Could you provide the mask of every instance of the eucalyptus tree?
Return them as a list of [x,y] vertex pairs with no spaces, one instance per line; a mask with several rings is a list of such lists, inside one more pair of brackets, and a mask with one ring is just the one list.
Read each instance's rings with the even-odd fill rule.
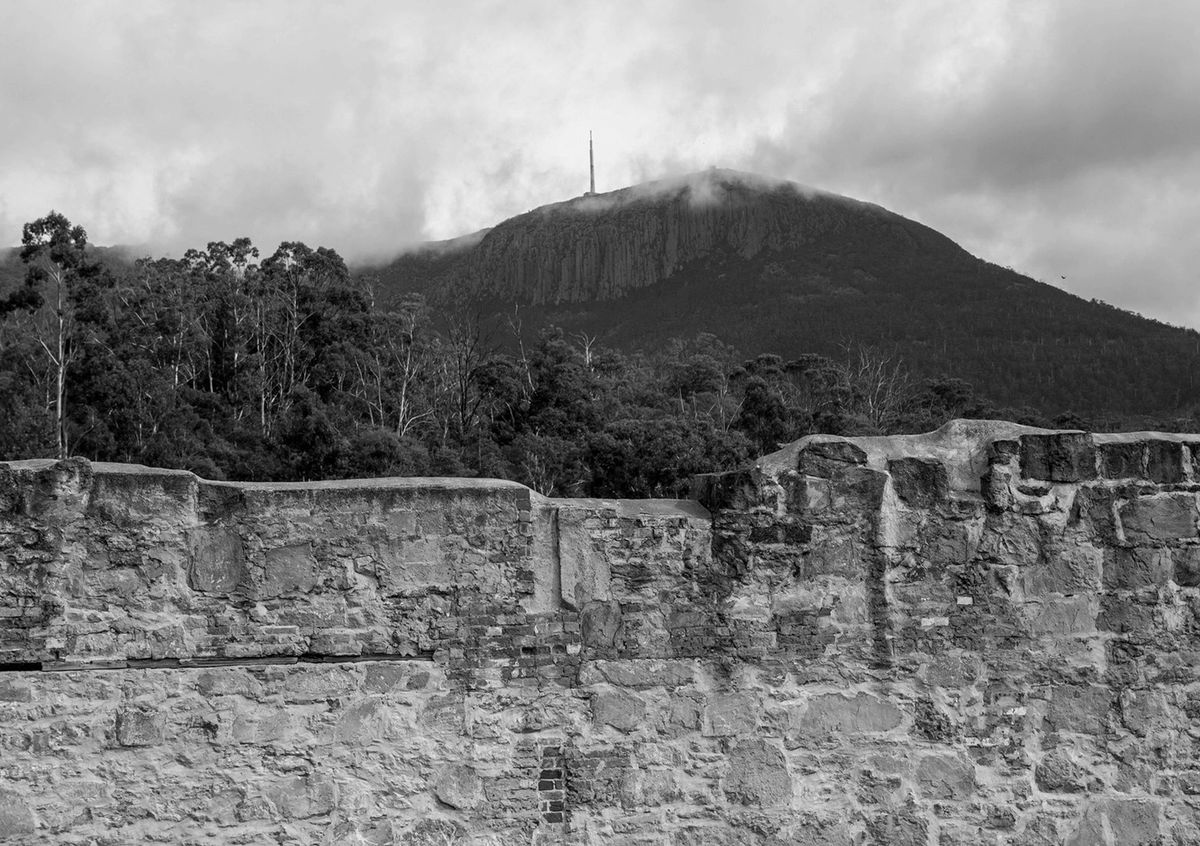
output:
[[88,256],[86,231],[55,210],[45,216],[24,225],[20,257],[26,268],[24,288],[8,298],[5,311],[24,312],[42,364],[39,381],[45,392],[48,406],[53,410],[56,450],[59,457],[67,457],[70,447],[67,424],[68,372],[81,353],[80,306],[90,293],[86,288],[101,272],[101,267]]

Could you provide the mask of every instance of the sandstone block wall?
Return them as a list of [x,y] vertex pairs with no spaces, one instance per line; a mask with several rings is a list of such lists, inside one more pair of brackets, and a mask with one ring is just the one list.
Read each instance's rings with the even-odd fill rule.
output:
[[830,833],[798,842],[940,844],[1188,844],[1200,842],[1196,795],[1199,685],[1197,543],[1197,440],[1171,435],[1101,435],[1033,430],[1009,424],[956,421],[931,436],[857,439],[810,438],[763,459],[752,471],[701,480],[703,498],[715,512],[714,566],[731,574],[726,606],[733,621],[770,642],[765,656],[744,663],[764,713],[775,713],[772,747],[781,750],[812,829]]
[[1200,440],[1161,434],[1102,436],[960,420],[927,437],[804,439],[740,472],[697,479],[697,502],[548,500],[512,483],[464,480],[391,480],[306,486],[214,484],[180,473],[72,461],[0,464],[0,843],[43,843],[700,844],[1200,844],[1198,609],[1200,605]]

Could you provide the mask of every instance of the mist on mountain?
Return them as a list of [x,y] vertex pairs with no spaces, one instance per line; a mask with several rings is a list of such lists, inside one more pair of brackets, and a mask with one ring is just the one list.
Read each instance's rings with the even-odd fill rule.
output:
[[626,351],[659,349],[669,338],[711,333],[747,357],[769,352],[790,359],[810,352],[836,358],[851,346],[866,345],[899,357],[920,377],[954,376],[966,379],[997,401],[1012,406],[1028,405],[1052,413],[1168,413],[1195,397],[1200,335],[1094,301],[1089,301],[974,256],[937,231],[875,205],[782,181],[728,170],[713,169],[598,195],[586,195],[532,210],[491,227],[476,240],[441,252],[411,252],[384,266],[366,268],[383,302],[419,292],[443,313],[475,312],[501,336],[515,313],[527,334],[554,325]]

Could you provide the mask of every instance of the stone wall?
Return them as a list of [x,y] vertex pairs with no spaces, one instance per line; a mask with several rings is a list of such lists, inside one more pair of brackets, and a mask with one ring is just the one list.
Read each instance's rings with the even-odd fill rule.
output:
[[108,843],[713,844],[1200,844],[1200,756],[1193,751],[1200,708],[1196,609],[1200,609],[1199,477],[1192,467],[1200,439],[1154,434],[1097,436],[960,420],[926,437],[804,439],[740,472],[697,479],[697,502],[549,500],[509,482],[423,479],[305,485],[210,484],[188,474],[75,461],[0,464],[0,843]]
[[1200,440],[1160,434],[1110,435],[1042,431],[1006,424],[956,421],[931,436],[857,439],[810,438],[765,458],[751,471],[701,480],[703,496],[715,513],[715,567],[731,574],[726,606],[733,621],[770,642],[767,657],[741,661],[745,681],[762,710],[755,730],[786,762],[793,791],[784,806],[805,809],[813,843],[995,844],[1200,844],[1196,718],[1200,716],[1197,616],[1200,607],[1195,456]]

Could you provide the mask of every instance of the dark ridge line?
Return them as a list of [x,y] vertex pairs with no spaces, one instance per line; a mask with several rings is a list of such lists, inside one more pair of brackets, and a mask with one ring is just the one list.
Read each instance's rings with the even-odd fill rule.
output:
[[327,655],[312,653],[293,655],[234,658],[216,657],[106,660],[88,661],[74,661],[10,662],[0,663],[0,672],[58,672],[133,669],[189,669],[215,667],[293,665],[298,664],[330,664],[409,661],[430,662],[434,660],[432,650],[411,655],[381,654],[370,653],[359,655]]

